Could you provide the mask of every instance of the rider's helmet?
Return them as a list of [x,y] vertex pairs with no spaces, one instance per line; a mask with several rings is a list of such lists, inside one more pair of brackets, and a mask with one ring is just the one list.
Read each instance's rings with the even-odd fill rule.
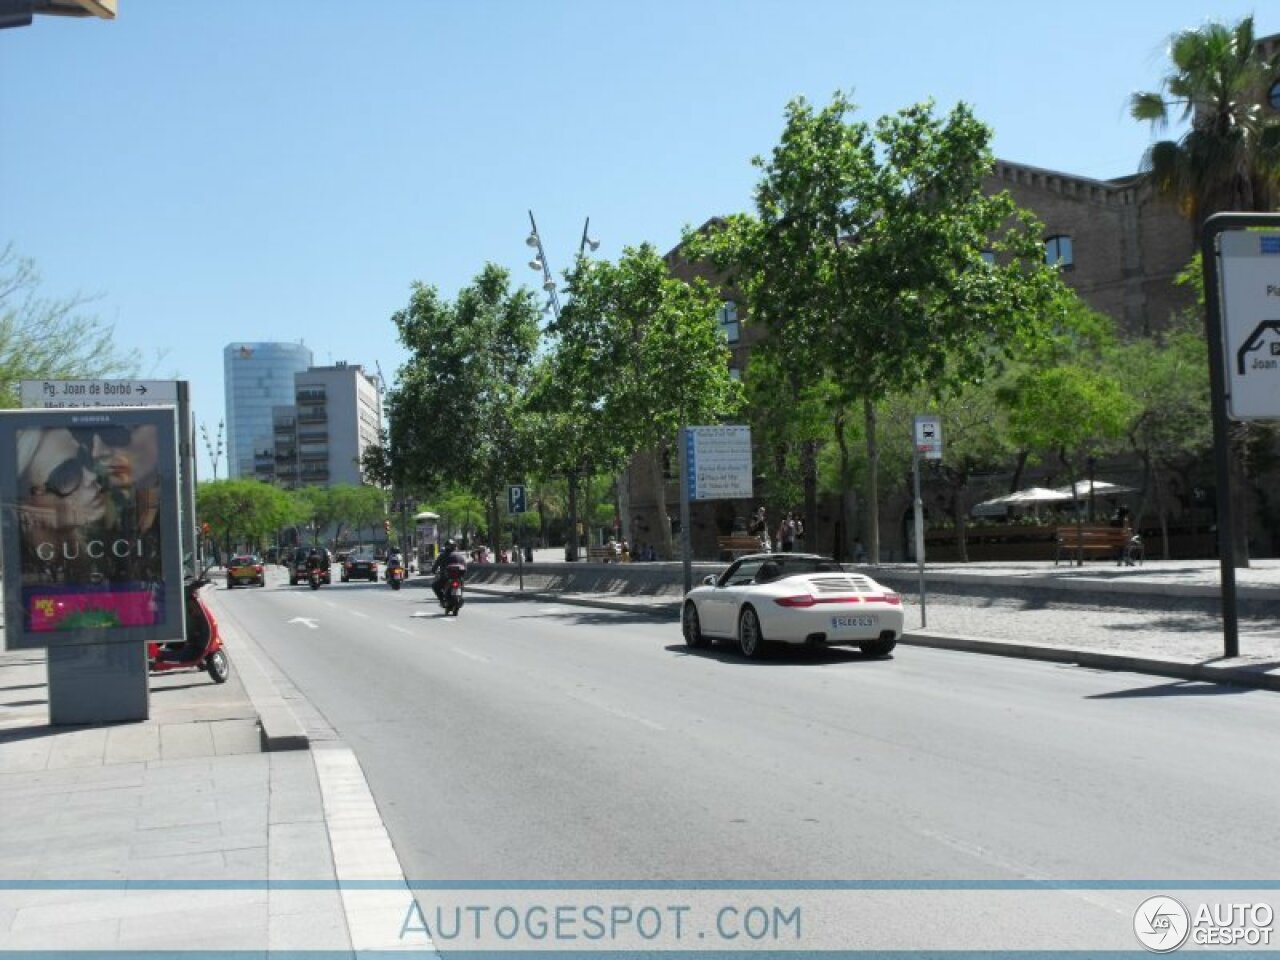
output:
[[445,543],[444,548],[447,552],[456,549],[457,545],[454,539],[450,538]]

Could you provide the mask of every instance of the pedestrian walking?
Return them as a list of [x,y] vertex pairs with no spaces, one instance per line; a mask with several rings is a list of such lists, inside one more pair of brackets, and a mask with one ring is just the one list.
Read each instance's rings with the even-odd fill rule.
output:
[[792,514],[785,514],[779,526],[776,538],[783,552],[794,552],[796,533],[796,525]]

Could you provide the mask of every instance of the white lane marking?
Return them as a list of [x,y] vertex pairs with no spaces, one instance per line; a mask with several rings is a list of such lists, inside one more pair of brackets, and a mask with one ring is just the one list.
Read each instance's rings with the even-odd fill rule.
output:
[[582,703],[599,709],[616,717],[640,724],[656,731],[665,732],[665,727],[653,721],[605,703],[573,693],[567,693],[569,697]]
[[318,629],[318,621],[310,618],[296,617],[286,622],[289,623],[304,623],[308,628],[313,630]]
[[461,648],[453,647],[452,650],[460,655],[478,662],[487,663],[492,663],[492,660],[481,655],[470,652]]
[[408,635],[415,635],[413,631],[395,624],[388,625],[389,629]]
[[348,609],[347,612],[353,616],[364,619],[371,619],[370,615],[359,611]]

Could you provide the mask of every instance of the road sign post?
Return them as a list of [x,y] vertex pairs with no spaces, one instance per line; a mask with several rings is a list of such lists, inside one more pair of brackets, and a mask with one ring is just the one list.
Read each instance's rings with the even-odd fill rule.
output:
[[523,552],[516,536],[516,526],[518,517],[526,512],[527,506],[525,484],[508,485],[508,512],[512,519],[512,548],[517,554],[519,589],[523,593]]
[[1228,420],[1280,416],[1280,292],[1280,214],[1221,213],[1208,218],[1202,230],[1201,245],[1207,317],[1217,514],[1225,658],[1239,656],[1233,503]]
[[927,627],[925,561],[925,550],[923,504],[920,486],[920,459],[922,455],[928,459],[942,459],[942,432],[939,418],[932,416],[915,416],[913,427],[914,438],[912,458],[913,486],[914,493],[913,510],[915,533],[915,550],[918,570],[921,616],[921,628]]

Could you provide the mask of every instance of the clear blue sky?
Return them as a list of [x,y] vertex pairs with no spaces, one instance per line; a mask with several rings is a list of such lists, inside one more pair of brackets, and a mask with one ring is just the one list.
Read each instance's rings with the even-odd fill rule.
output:
[[[648,0],[644,3],[506,0],[121,0],[115,22],[38,17],[32,26],[0,31],[0,239],[39,264],[45,295],[98,294],[91,311],[114,325],[119,345],[143,351],[145,376],[191,380],[197,421],[214,433],[223,414],[222,349],[233,340],[305,340],[320,363],[343,360],[394,375],[404,356],[390,320],[418,279],[451,297],[489,261],[507,266],[518,282],[538,286],[524,242],[532,207],[555,271],[568,267],[587,215],[608,259],[646,240],[665,252],[677,243],[682,226],[749,207],[757,172],[748,161],[776,144],[786,102],[797,95],[825,104],[836,89],[851,90],[867,120],[932,96],[944,110],[963,98],[994,128],[996,153],[1002,158],[1104,179],[1134,172],[1152,134],[1125,114],[1128,93],[1158,86],[1169,34],[1214,17],[1232,22],[1255,10],[1253,4],[1175,0],[1079,0],[1071,4],[945,0]],[[1280,33],[1280,10],[1257,10],[1258,34]],[[201,476],[212,475],[201,444]]]

